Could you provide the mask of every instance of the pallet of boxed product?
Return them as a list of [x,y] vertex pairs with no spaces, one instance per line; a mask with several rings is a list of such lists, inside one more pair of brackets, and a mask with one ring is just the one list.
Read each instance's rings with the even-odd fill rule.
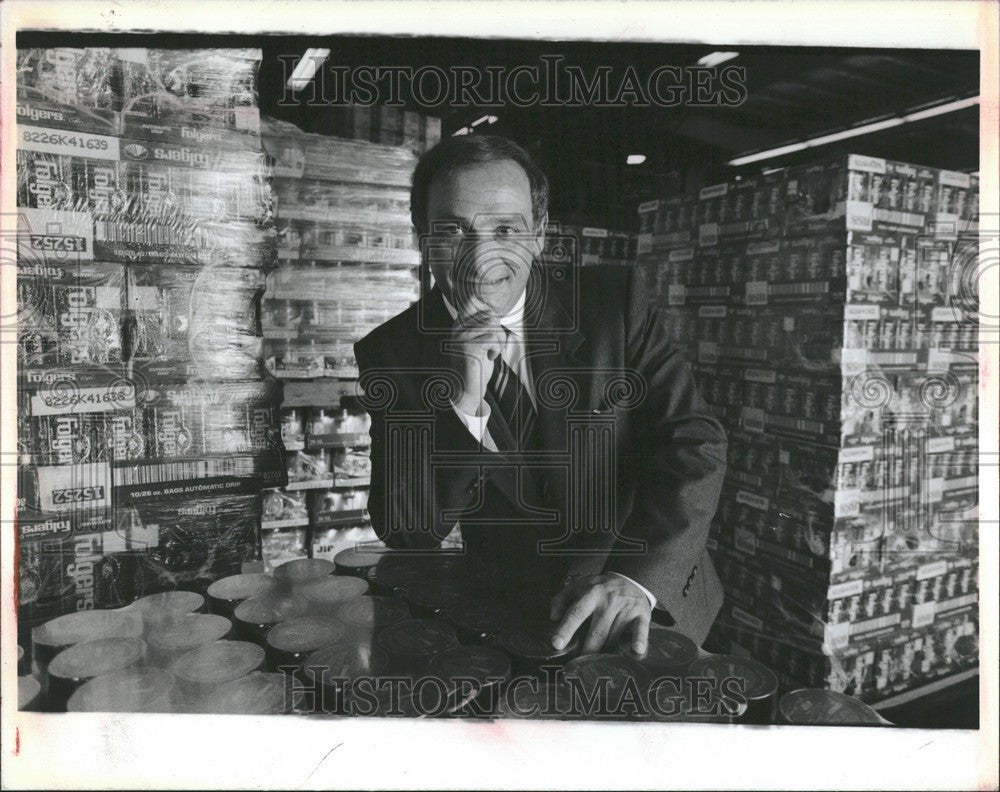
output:
[[704,189],[694,200],[697,244],[652,246],[667,210],[663,201],[642,205],[639,265],[645,268],[667,329],[691,360],[699,391],[729,433],[729,468],[709,542],[729,599],[713,636],[724,649],[749,653],[781,670],[787,683],[845,690],[874,700],[975,662],[978,527],[977,432],[977,296],[968,276],[975,263],[975,240],[962,232],[975,227],[975,180],[968,176],[867,157],[852,156]]
[[275,260],[268,159],[261,148],[256,103],[257,50],[50,49],[18,51],[18,283],[19,335],[18,520],[21,579],[20,614],[27,621],[93,607],[120,607],[149,592],[177,589],[199,590],[216,577],[238,572],[246,561],[260,557],[260,488],[284,484],[287,475],[279,439],[280,382],[263,379],[259,308],[265,274]]

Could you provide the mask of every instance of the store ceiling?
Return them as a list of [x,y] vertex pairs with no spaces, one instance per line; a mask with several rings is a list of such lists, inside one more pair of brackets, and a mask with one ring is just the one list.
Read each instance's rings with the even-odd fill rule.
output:
[[[310,46],[331,49],[327,66],[467,66],[482,70],[489,67],[541,66],[541,56],[558,55],[590,76],[600,67],[610,67],[616,76],[632,65],[639,75],[648,75],[661,65],[692,66],[704,55],[717,50],[739,51],[739,57],[725,64],[745,67],[747,96],[739,106],[699,107],[514,107],[509,104],[489,109],[499,121],[483,129],[512,137],[533,150],[551,176],[554,213],[574,222],[628,228],[634,224],[636,202],[696,188],[729,177],[735,171],[727,164],[734,156],[832,132],[935,102],[977,94],[979,83],[979,54],[974,51],[764,47],[623,42],[556,42],[516,40],[343,36],[332,37],[220,36],[176,34],[126,35],[18,33],[18,46],[153,46],[168,47],[261,46],[265,54],[259,81],[262,111],[319,132],[327,125],[325,107],[282,103],[287,68],[278,57],[300,55]],[[850,151],[957,170],[978,171],[978,106],[740,168],[741,172],[820,159]],[[444,117],[444,134],[449,134],[483,114],[481,107],[433,107],[433,112]],[[626,166],[625,157],[633,152],[647,155],[642,166]],[[422,109],[407,92],[404,84],[402,97],[412,109]]]

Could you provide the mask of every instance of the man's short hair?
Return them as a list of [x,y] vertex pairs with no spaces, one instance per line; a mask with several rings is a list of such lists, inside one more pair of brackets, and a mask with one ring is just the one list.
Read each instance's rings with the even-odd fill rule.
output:
[[422,155],[414,171],[411,190],[411,219],[417,231],[426,232],[428,223],[427,212],[430,183],[438,176],[469,165],[506,160],[515,161],[525,172],[529,181],[532,203],[533,224],[536,228],[547,212],[548,196],[548,182],[544,173],[534,162],[526,151],[510,139],[499,136],[472,134],[448,137]]

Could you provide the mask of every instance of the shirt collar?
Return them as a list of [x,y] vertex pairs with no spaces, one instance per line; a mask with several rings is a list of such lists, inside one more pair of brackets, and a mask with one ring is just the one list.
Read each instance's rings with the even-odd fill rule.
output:
[[[520,335],[522,332],[526,299],[526,291],[523,291],[517,302],[509,313],[500,319],[500,324],[510,332]],[[446,297],[442,290],[441,294],[445,307],[454,321],[457,317],[459,313]]]

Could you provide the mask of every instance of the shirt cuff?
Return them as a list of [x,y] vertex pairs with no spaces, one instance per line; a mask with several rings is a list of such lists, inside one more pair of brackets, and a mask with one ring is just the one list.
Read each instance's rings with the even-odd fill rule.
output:
[[649,601],[651,609],[655,609],[657,602],[656,597],[646,588],[628,576],[615,572],[607,573],[622,578],[630,582],[642,591]]
[[453,408],[456,414],[476,440],[476,441],[483,444],[488,422],[491,415],[491,410],[489,404],[484,401],[480,404],[483,412],[481,416],[470,415],[460,410],[453,404]]

